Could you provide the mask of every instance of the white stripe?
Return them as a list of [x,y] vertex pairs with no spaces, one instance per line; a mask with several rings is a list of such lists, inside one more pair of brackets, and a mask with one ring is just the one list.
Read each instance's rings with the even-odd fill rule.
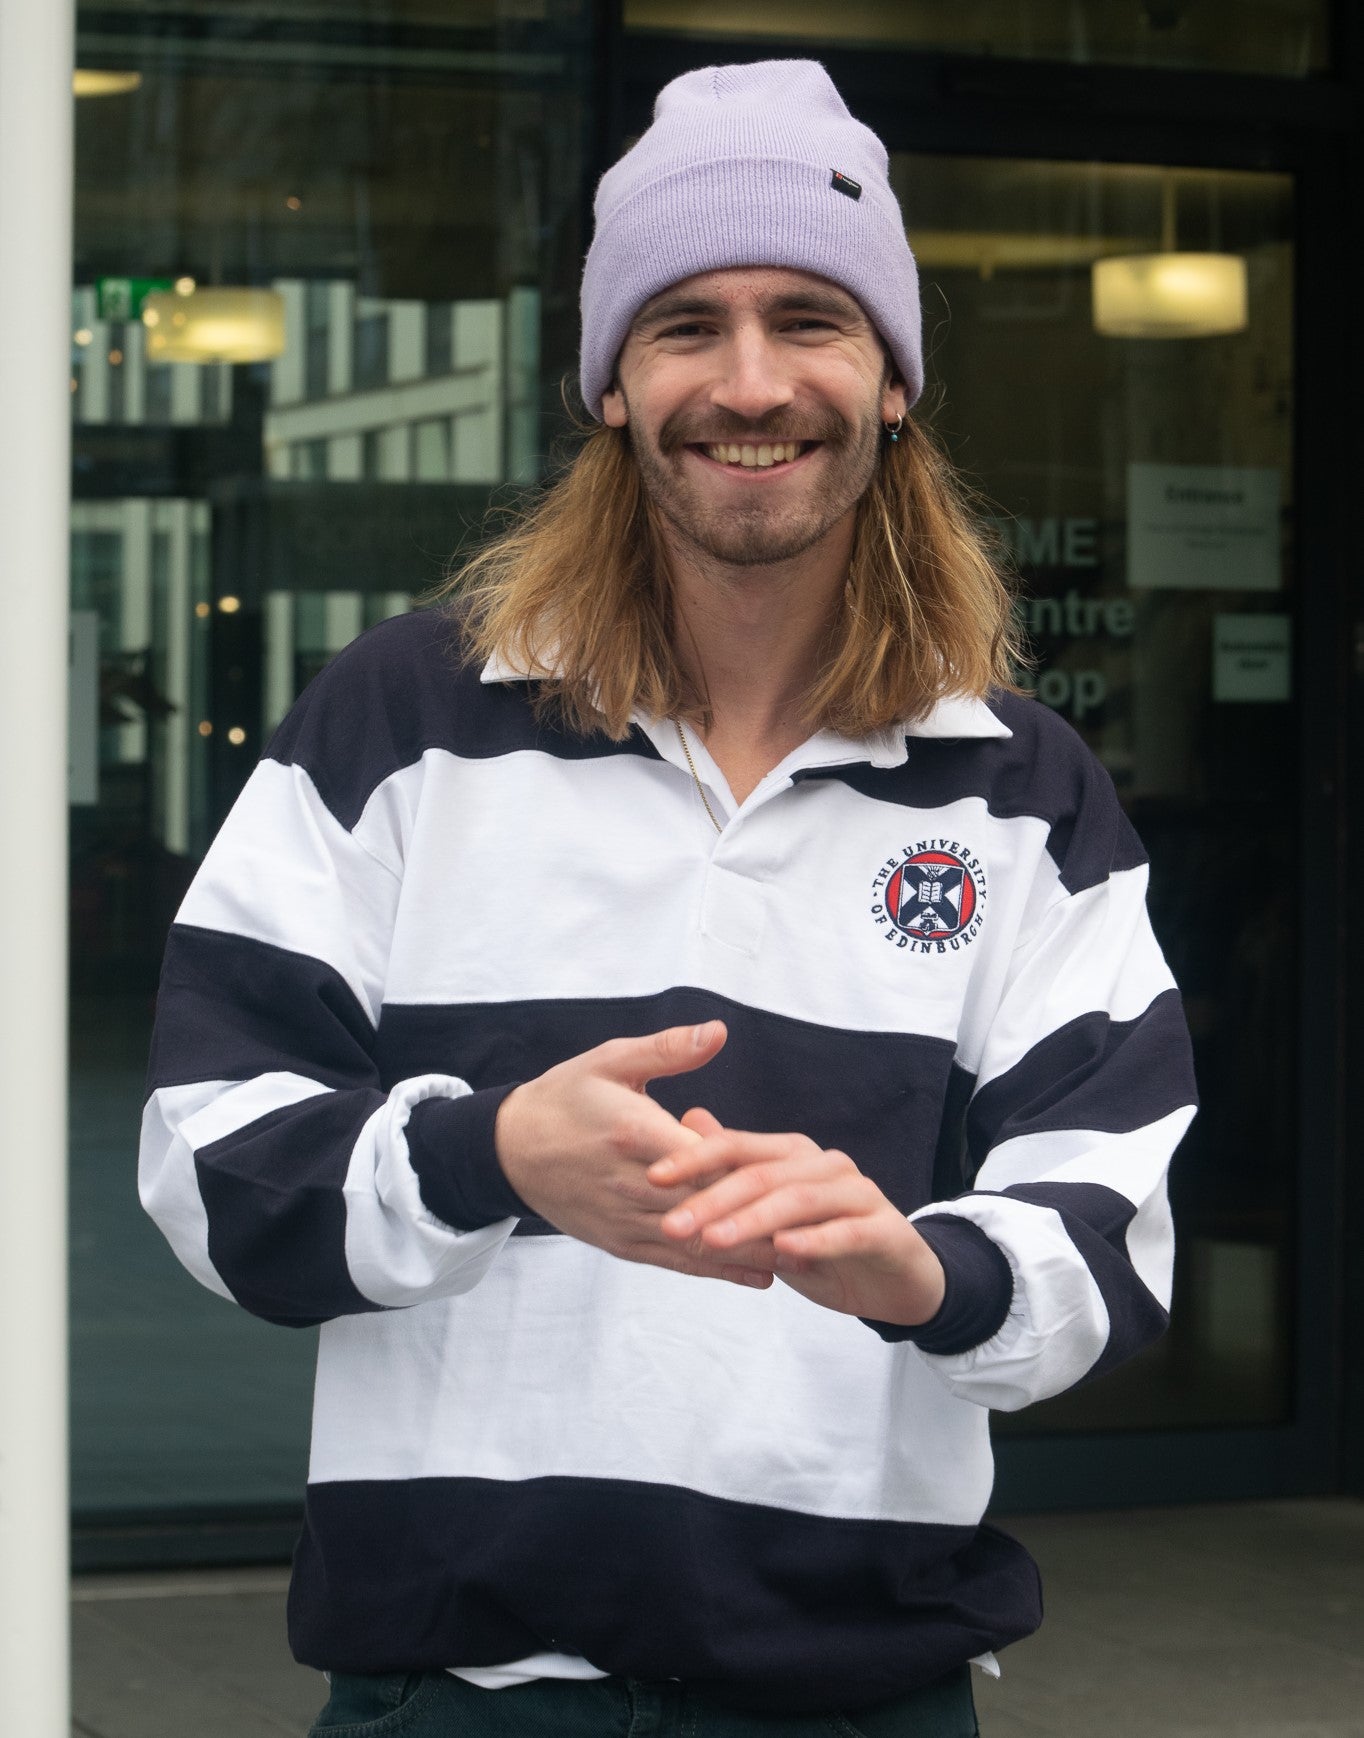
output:
[[401,885],[333,818],[305,770],[266,759],[258,765],[210,849],[178,913],[177,921],[262,942],[322,961],[340,973],[375,1024],[384,993],[387,946]]
[[218,1080],[159,1089],[151,1095],[143,1114],[139,1158],[139,1195],[146,1210],[161,1228],[181,1262],[204,1285],[225,1298],[232,1295],[209,1259],[207,1217],[197,1181],[194,1152],[276,1110],[328,1091],[318,1082],[280,1071],[242,1082]]
[[[994,818],[977,796],[925,812],[867,799],[836,780],[812,780],[771,803],[746,804],[745,820],[718,840],[698,808],[686,770],[631,754],[570,763],[533,749],[467,762],[437,748],[386,781],[365,811],[365,828],[407,862],[386,987],[390,1002],[428,1004],[555,998],[642,997],[685,983],[788,1017],[855,1031],[918,1032],[956,1044],[967,1010],[997,1003],[1047,835],[1045,821]],[[983,863],[986,890],[979,933],[970,943],[925,956],[889,944],[874,912],[877,870],[926,838],[957,840]],[[732,926],[706,924],[706,879],[713,870],[745,895],[728,914],[752,938],[755,953],[736,947]],[[451,916],[476,903],[479,923],[460,923]]]
[[1176,1147],[1194,1116],[1194,1106],[1185,1106],[1142,1128],[1122,1133],[1070,1130],[1046,1131],[1017,1137],[993,1149],[975,1181],[977,1189],[1002,1190],[1019,1183],[1094,1183],[1115,1190],[1137,1209],[1125,1235],[1128,1251],[1137,1276],[1164,1308],[1169,1309],[1173,1255],[1173,1234],[1166,1192],[1166,1175],[1170,1152]]
[[925,1362],[938,1374],[952,1394],[985,1408],[1012,1411],[1070,1388],[1092,1368],[1107,1344],[1110,1324],[1106,1306],[1095,1281],[1067,1233],[1059,1215],[1051,1209],[993,1196],[977,1195],[927,1207],[921,1213],[948,1212],[975,1223],[1004,1251],[1014,1277],[1014,1297],[1007,1320],[996,1334],[981,1345],[961,1354],[925,1355]]
[[471,1090],[464,1081],[430,1074],[400,1082],[362,1127],[351,1154],[344,1186],[346,1210],[345,1254],[352,1281],[363,1296],[387,1308],[399,1308],[465,1291],[481,1280],[509,1237],[517,1220],[508,1218],[477,1230],[457,1231],[442,1222],[424,1206],[410,1161],[404,1130],[412,1106],[434,1096],[461,1097]]
[[1100,1012],[1116,1023],[1134,1020],[1145,1012],[1157,996],[1174,987],[1174,980],[1152,932],[1144,904],[1148,870],[1143,866],[1113,873],[1107,881],[1066,898],[1053,907],[1040,931],[1019,947],[1017,959],[1010,964],[1007,988],[997,1007],[978,1005],[971,1031],[964,1025],[959,1060],[978,1077],[976,1090],[1010,1070],[1042,1040],[1079,1017]]
[[322,1326],[309,1479],[316,1482],[351,1479],[585,1477],[679,1486],[719,1497],[817,1515],[969,1525],[978,1519],[990,1492],[991,1466],[986,1414],[974,1406],[945,1400],[914,1347],[888,1345],[859,1321],[816,1306],[779,1284],[765,1292],[619,1261],[570,1238],[512,1238],[477,1288],[462,1296],[392,1314],[347,1317]]

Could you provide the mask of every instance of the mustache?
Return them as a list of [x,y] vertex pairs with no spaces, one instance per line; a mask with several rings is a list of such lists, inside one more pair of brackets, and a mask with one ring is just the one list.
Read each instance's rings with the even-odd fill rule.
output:
[[695,412],[679,411],[665,420],[659,431],[658,444],[663,453],[675,452],[687,446],[729,443],[812,441],[830,444],[844,443],[851,439],[852,429],[846,418],[829,406],[805,413],[797,413],[785,408],[753,421],[719,412],[700,417]]

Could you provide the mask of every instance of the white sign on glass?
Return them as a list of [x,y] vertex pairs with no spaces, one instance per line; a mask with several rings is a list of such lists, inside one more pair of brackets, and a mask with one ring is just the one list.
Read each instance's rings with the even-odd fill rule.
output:
[[1277,614],[1217,614],[1213,622],[1213,659],[1212,686],[1214,702],[1282,702],[1291,699],[1290,617]]
[[1271,591],[1282,587],[1279,520],[1280,473],[1272,468],[1131,463],[1127,475],[1127,578],[1131,587],[1195,590],[1216,589]]

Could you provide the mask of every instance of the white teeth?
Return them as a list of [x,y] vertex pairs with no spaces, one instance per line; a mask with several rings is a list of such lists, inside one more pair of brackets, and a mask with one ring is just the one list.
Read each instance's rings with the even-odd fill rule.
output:
[[773,464],[792,461],[800,455],[800,442],[792,442],[751,445],[721,443],[706,445],[705,452],[716,462],[742,466],[746,468],[770,468]]

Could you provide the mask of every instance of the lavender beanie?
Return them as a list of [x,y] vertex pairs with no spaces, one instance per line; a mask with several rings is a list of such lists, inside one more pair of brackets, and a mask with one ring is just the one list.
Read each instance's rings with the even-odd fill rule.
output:
[[638,308],[664,288],[695,274],[742,265],[783,266],[811,272],[840,284],[855,297],[889,346],[913,404],[923,387],[918,279],[896,199],[888,183],[888,156],[878,137],[851,116],[824,68],[811,60],[775,60],[694,70],[671,81],[656,98],[653,123],[630,151],[602,176],[595,199],[596,226],[582,283],[581,389],[588,411],[597,419],[621,349]]

